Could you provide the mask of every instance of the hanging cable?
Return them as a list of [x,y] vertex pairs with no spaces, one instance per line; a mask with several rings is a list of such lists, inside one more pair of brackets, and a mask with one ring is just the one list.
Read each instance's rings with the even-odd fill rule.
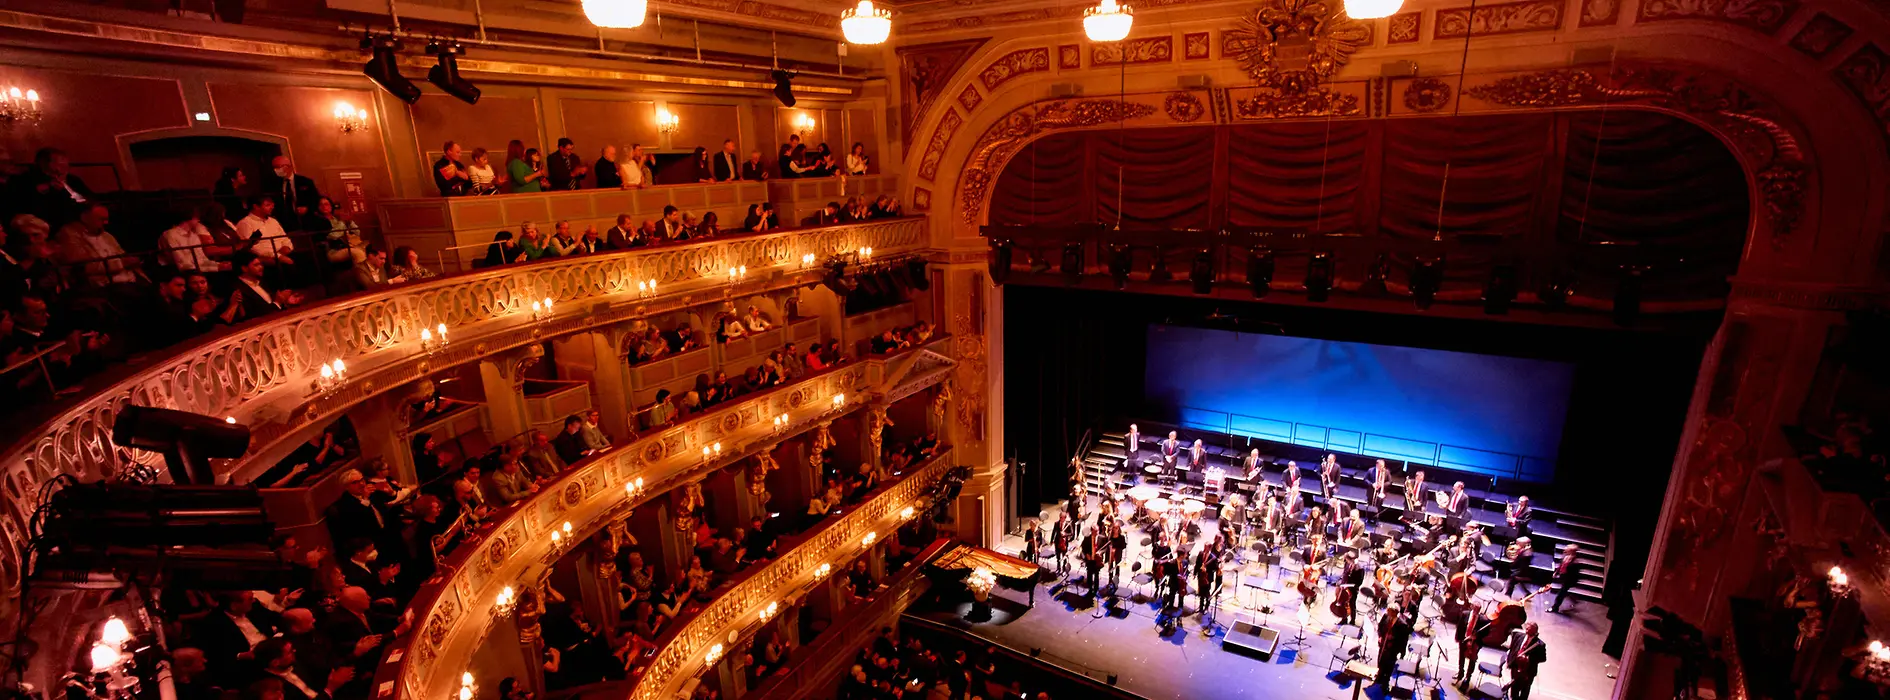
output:
[[[1602,102],[1591,160],[1578,227],[1577,244],[1584,241],[1589,208],[1595,181],[1599,155],[1603,147],[1606,125],[1609,114],[1609,96],[1605,89],[1602,93]],[[1611,81],[1616,68],[1617,47],[1611,46],[1608,74],[1608,79]]]
[[1323,220],[1323,205],[1326,188],[1332,121],[1333,111],[1329,109],[1326,118],[1324,143],[1322,147],[1322,159],[1318,194],[1315,224],[1311,232],[1317,236],[1322,226]]
[[[1452,121],[1456,122],[1460,114],[1462,102],[1462,91],[1467,73],[1467,60],[1470,47],[1470,40],[1473,33],[1477,0],[1471,0],[1466,18],[1465,34],[1458,78],[1454,96]],[[1442,179],[1433,242],[1441,242],[1441,235],[1446,199],[1454,155],[1454,148],[1452,155],[1447,157]],[[1461,135],[1461,123],[1453,123],[1453,135]]]
[[1117,110],[1119,118],[1118,131],[1118,175],[1117,220],[1114,228],[1119,231],[1121,227],[1124,208],[1124,171],[1123,160],[1125,152],[1126,111],[1126,72],[1127,58],[1126,50],[1119,57],[1119,93]]

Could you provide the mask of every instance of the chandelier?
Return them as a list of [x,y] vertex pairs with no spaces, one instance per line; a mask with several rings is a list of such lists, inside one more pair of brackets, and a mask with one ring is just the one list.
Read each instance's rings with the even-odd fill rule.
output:
[[40,96],[36,90],[30,89],[23,91],[18,87],[8,87],[0,96],[0,123],[11,125],[17,123],[30,125],[36,123],[41,119]]
[[876,8],[871,0],[861,0],[856,7],[842,12],[841,25],[845,38],[849,43],[865,45],[874,45],[882,43],[888,39],[891,30],[890,11]]
[[641,26],[645,22],[647,5],[646,0],[582,0],[582,8],[588,20],[599,28],[629,29]]
[[1114,0],[1100,0],[1098,6],[1084,10],[1084,29],[1089,39],[1098,42],[1115,42],[1126,38],[1133,24],[1131,9],[1125,5],[1120,5]]
[[1345,14],[1354,19],[1374,19],[1388,17],[1397,12],[1402,6],[1404,0],[1345,0]]

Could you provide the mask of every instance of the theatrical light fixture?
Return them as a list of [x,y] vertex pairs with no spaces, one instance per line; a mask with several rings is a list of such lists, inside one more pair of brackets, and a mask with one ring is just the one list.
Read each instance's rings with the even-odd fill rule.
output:
[[1060,269],[1066,285],[1074,286],[1080,284],[1084,272],[1082,243],[1072,242],[1064,244],[1060,262]]
[[680,121],[678,115],[665,109],[660,109],[657,113],[656,119],[659,132],[666,135],[673,133],[679,128]]
[[127,405],[116,414],[112,435],[112,444],[159,453],[163,456],[175,484],[213,484],[215,479],[208,459],[242,457],[250,445],[249,427],[208,416],[169,409]]
[[1345,14],[1354,19],[1363,20],[1384,18],[1395,14],[1402,6],[1404,0],[1346,0],[1344,7]]
[[1001,286],[1006,282],[1012,265],[1013,253],[1012,243],[1008,240],[999,239],[991,241],[988,257],[988,272],[994,286]]
[[890,11],[876,8],[871,0],[860,0],[857,6],[841,13],[841,24],[844,36],[848,43],[867,45],[875,45],[883,43],[889,38],[891,29]]
[[457,43],[441,43],[435,42],[428,45],[425,52],[429,55],[437,55],[438,63],[429,70],[428,81],[448,94],[469,104],[476,104],[481,97],[481,90],[461,76],[457,64],[457,57],[465,53],[464,47]]
[[1211,294],[1215,277],[1215,272],[1211,249],[1203,248],[1198,250],[1193,257],[1190,269],[1190,278],[1194,293],[1204,295]]
[[1389,254],[1380,252],[1376,257],[1372,265],[1368,268],[1366,277],[1358,289],[1358,294],[1365,296],[1383,296],[1388,293],[1387,283],[1391,267]]
[[1151,264],[1149,278],[1150,282],[1168,282],[1173,280],[1172,271],[1168,268],[1166,246],[1157,244],[1154,248],[1151,255]]
[[357,108],[346,102],[337,102],[333,113],[337,128],[343,133],[350,133],[367,129],[368,113],[364,108]]
[[1097,42],[1113,42],[1123,40],[1129,33],[1133,24],[1132,12],[1127,5],[1120,5],[1114,0],[1101,0],[1097,6],[1086,9],[1084,13],[1084,29],[1089,40]]
[[1270,291],[1270,287],[1275,271],[1274,253],[1270,248],[1263,246],[1253,246],[1249,251],[1247,270],[1247,280],[1254,298],[1264,298]]
[[36,89],[23,90],[16,86],[10,86],[0,93],[0,123],[10,126],[14,124],[31,125],[39,122],[43,115],[41,108],[41,98]]
[[102,643],[120,647],[131,638],[128,627],[122,619],[116,616],[111,616],[106,622],[101,630],[100,639]]
[[1626,264],[1619,267],[1619,278],[1613,301],[1613,317],[1616,324],[1624,326],[1632,325],[1638,318],[1641,310],[1643,276],[1647,269],[1645,266]]
[[1416,307],[1421,310],[1427,309],[1431,306],[1443,280],[1444,259],[1441,255],[1435,258],[1421,258],[1415,261],[1411,279],[1411,289]]
[[644,23],[647,13],[647,0],[582,0],[582,8],[587,19],[599,28],[622,29],[636,28]]
[[1482,296],[1485,314],[1503,315],[1508,313],[1510,305],[1517,296],[1516,268],[1512,265],[1494,265],[1485,285]]
[[[796,99],[792,92],[791,81],[795,74],[784,70],[776,69],[771,72],[770,77],[774,83],[773,94],[784,107],[793,107],[796,103]],[[806,118],[811,129],[812,119],[802,114],[802,118]]]
[[1115,286],[1118,290],[1126,288],[1132,264],[1132,249],[1127,244],[1111,244],[1109,252],[1108,269]]
[[1325,250],[1311,253],[1304,281],[1308,300],[1314,302],[1324,302],[1328,300],[1330,291],[1333,285],[1333,255]]
[[1565,307],[1567,301],[1573,292],[1572,285],[1560,271],[1552,273],[1547,284],[1537,293],[1538,299],[1547,310],[1558,311]]
[[408,104],[414,104],[421,96],[421,90],[398,72],[398,60],[396,52],[399,48],[399,41],[389,35],[365,37],[361,43],[362,49],[370,52],[370,59],[364,68],[364,74],[394,97]]

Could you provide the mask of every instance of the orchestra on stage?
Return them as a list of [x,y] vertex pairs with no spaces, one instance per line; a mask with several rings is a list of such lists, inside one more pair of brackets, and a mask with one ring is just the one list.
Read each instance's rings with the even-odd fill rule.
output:
[[[1439,664],[1446,646],[1455,651],[1455,682],[1462,688],[1474,682],[1483,648],[1504,650],[1497,676],[1507,697],[1526,699],[1547,650],[1528,617],[1530,599],[1550,591],[1558,613],[1580,573],[1576,547],[1568,543],[1549,555],[1546,577],[1533,579],[1536,559],[1531,536],[1532,504],[1526,495],[1504,503],[1502,524],[1489,526],[1472,520],[1472,497],[1463,482],[1429,485],[1421,468],[1400,476],[1382,458],[1349,474],[1364,490],[1341,491],[1349,471],[1330,453],[1305,475],[1295,461],[1272,463],[1254,448],[1232,470],[1210,465],[1201,439],[1186,443],[1172,430],[1148,452],[1138,426],[1130,425],[1125,439],[1128,461],[1100,484],[1101,499],[1091,510],[1081,461],[1073,461],[1071,502],[1048,528],[1032,519],[1023,532],[1025,559],[1053,558],[1057,576],[1070,576],[1072,563],[1080,563],[1087,596],[1120,596],[1125,584],[1161,607],[1157,621],[1166,635],[1183,615],[1198,615],[1204,628],[1212,630],[1230,579],[1252,602],[1243,606],[1270,616],[1275,594],[1297,602],[1301,636],[1315,610],[1329,610],[1331,624],[1354,626],[1361,641],[1355,661],[1376,663],[1375,683],[1389,684],[1414,635],[1427,639],[1418,664]],[[1514,598],[1526,585],[1538,585],[1534,592]]]

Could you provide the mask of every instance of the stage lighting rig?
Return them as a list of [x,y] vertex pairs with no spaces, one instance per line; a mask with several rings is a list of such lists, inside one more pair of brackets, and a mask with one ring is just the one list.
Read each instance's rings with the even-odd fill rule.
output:
[[364,74],[390,94],[405,103],[414,104],[421,96],[421,89],[399,73],[397,52],[400,47],[399,41],[391,35],[369,36],[362,38],[361,49],[370,53],[370,58],[363,70]]
[[1254,298],[1258,299],[1263,298],[1270,292],[1270,284],[1275,273],[1274,253],[1270,247],[1256,245],[1250,248],[1247,266],[1247,280]]
[[1084,272],[1083,254],[1083,245],[1078,242],[1071,242],[1064,245],[1060,262],[1060,270],[1063,275],[1065,284],[1069,286],[1079,285]]
[[116,416],[112,437],[114,445],[156,452],[163,456],[174,483],[208,485],[214,483],[214,474],[209,463],[209,459],[242,457],[248,449],[251,435],[247,426],[203,415],[167,409],[131,405],[123,408]]
[[1376,257],[1367,271],[1366,277],[1359,287],[1358,292],[1361,296],[1384,296],[1388,293],[1387,282],[1390,273],[1391,265],[1389,254],[1380,252]]
[[1334,264],[1333,253],[1326,251],[1318,251],[1311,254],[1304,280],[1308,300],[1314,302],[1327,302],[1334,282]]
[[476,104],[481,96],[481,90],[461,76],[457,64],[457,57],[465,54],[465,48],[456,42],[445,43],[437,42],[428,43],[425,53],[438,56],[438,63],[429,70],[428,80],[444,92],[469,104]]
[[1215,278],[1215,268],[1211,248],[1202,248],[1197,251],[1192,259],[1190,277],[1194,293],[1204,295],[1211,294]]
[[1422,311],[1430,308],[1443,280],[1445,258],[1441,255],[1434,258],[1421,258],[1415,261],[1411,279],[1411,289],[1416,307]]
[[1502,315],[1507,314],[1511,304],[1517,295],[1517,271],[1514,265],[1503,264],[1492,267],[1484,288],[1482,297],[1485,314]]
[[1108,269],[1117,290],[1126,288],[1132,264],[1132,248],[1125,244],[1111,244],[1109,248]]
[[1168,268],[1166,245],[1157,244],[1153,249],[1151,256],[1151,264],[1149,278],[1150,282],[1168,282],[1173,280],[1172,271]]
[[994,286],[1002,286],[1007,280],[1012,266],[1013,250],[1013,245],[1011,241],[1003,239],[991,241],[988,253],[988,272]]

